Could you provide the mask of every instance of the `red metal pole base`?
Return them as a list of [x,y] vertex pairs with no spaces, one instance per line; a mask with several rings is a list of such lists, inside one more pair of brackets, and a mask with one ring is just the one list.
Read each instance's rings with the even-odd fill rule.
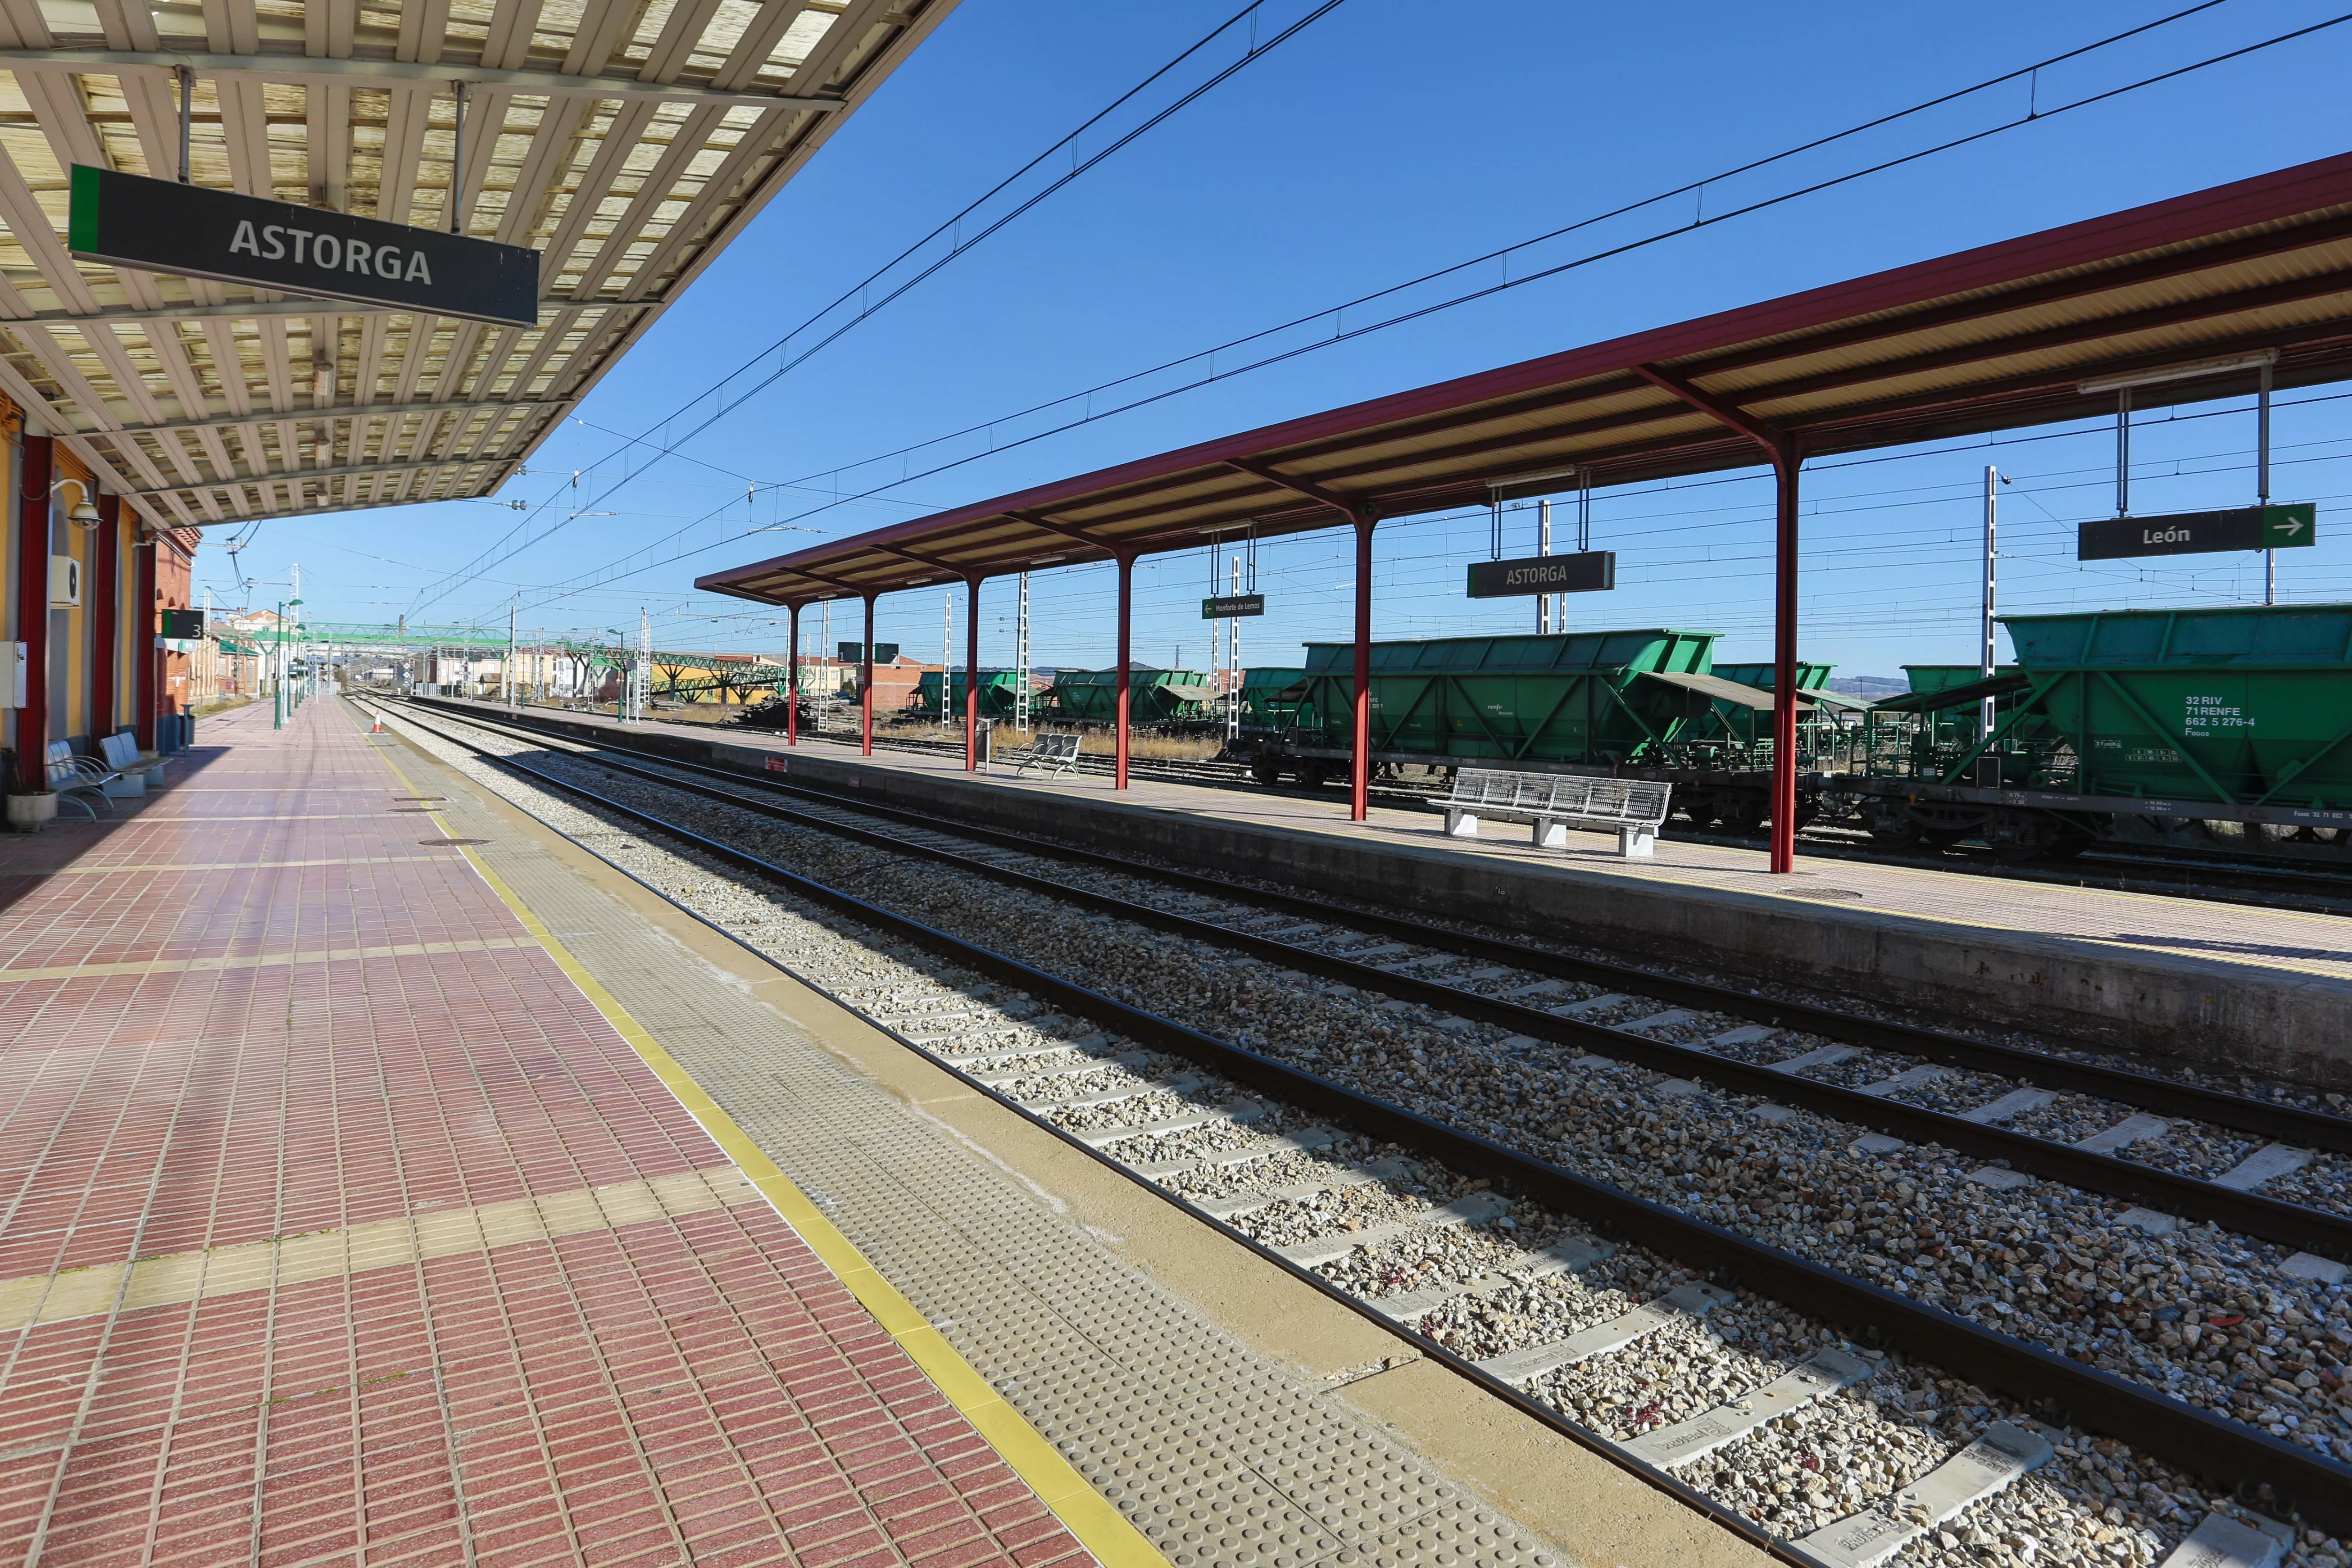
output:
[[799,677],[801,648],[800,627],[800,605],[794,604],[790,607],[790,625],[791,647],[788,659],[787,716],[786,735],[788,747],[797,746],[797,713],[800,686]]
[[1370,649],[1371,635],[1371,591],[1373,517],[1360,514],[1355,520],[1357,537],[1350,794],[1350,821],[1368,821],[1370,755],[1369,715]]
[[875,598],[869,594],[865,600],[865,640],[861,652],[861,686],[860,696],[862,755],[870,756],[873,750],[874,690],[873,670],[874,663]]
[[1797,688],[1800,457],[1792,444],[1784,444],[1776,454],[1777,512],[1775,621],[1775,689],[1772,713],[1773,766],[1770,807],[1770,872],[1775,874],[1792,873],[1796,829],[1798,755]]
[[1129,783],[1130,694],[1130,648],[1133,555],[1122,555],[1118,558],[1118,646],[1116,683],[1115,789],[1125,790]]
[[[977,713],[978,645],[980,632],[979,595],[982,580],[976,576],[967,580],[968,604],[966,674],[967,684],[964,720],[965,764],[967,772],[977,770]],[[949,681],[948,672],[942,669],[943,689]]]

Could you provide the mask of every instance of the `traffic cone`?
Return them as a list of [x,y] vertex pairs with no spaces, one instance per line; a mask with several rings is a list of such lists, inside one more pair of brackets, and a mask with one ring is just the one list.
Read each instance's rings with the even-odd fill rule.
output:
[[374,719],[370,734],[380,734],[384,732],[380,712],[374,716]]

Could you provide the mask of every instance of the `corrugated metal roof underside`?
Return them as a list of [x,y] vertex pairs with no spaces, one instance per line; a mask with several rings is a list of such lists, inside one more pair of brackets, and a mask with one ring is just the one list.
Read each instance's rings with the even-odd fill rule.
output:
[[[489,494],[955,0],[448,0],[436,6],[373,0],[226,0],[152,8],[137,0],[9,0],[0,21],[0,389],[83,455],[107,483],[163,522],[213,522]],[[536,329],[502,328],[74,262],[64,251],[68,167],[76,162],[170,179],[177,173],[177,92],[158,55],[197,57],[191,165],[195,183],[441,229],[447,226],[457,129],[453,94],[431,68],[510,73],[561,91],[477,81],[468,90],[462,224],[467,233],[542,251],[541,310]],[[814,96],[849,107],[818,110],[787,101]]]
[[[894,590],[966,572],[991,573],[1332,527],[1345,518],[1335,499],[1383,517],[1486,503],[1496,487],[1572,488],[1562,469],[1607,484],[1757,465],[1764,454],[1753,440],[1642,373],[1645,366],[1822,455],[2112,413],[2116,395],[2082,393],[2083,380],[2200,360],[2274,350],[2277,385],[2307,384],[2352,375],[2352,157],[2347,155],[2014,241],[1225,438],[706,577],[700,586],[764,601],[788,602]],[[2252,391],[2257,372],[2248,369],[2138,390],[2140,408]]]

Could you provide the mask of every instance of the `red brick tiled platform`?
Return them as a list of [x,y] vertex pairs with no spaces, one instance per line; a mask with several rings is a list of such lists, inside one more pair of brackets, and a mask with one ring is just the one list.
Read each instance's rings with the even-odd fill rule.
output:
[[211,720],[171,787],[106,821],[0,841],[0,1563],[918,1564],[939,1568],[1087,1562],[1076,1542],[763,1199],[478,874],[343,712],[320,699],[278,733],[261,707]]

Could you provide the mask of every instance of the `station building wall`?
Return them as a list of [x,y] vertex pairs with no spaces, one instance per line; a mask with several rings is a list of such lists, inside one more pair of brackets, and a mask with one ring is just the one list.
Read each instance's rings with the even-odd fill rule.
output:
[[[0,559],[0,636],[28,646],[28,703],[25,708],[0,706],[0,740],[15,759],[5,784],[11,793],[45,789],[46,744],[66,738],[79,751],[94,751],[99,737],[129,728],[143,749],[154,748],[158,716],[184,714],[194,698],[189,656],[160,649],[161,610],[191,607],[196,530],[154,527],[127,498],[105,494],[87,466],[63,443],[26,431],[17,411],[0,398],[0,429],[6,431],[6,530]],[[66,607],[50,603],[51,558],[73,559],[81,572],[79,603]],[[100,513],[95,522],[74,520],[73,512],[87,506]]]

